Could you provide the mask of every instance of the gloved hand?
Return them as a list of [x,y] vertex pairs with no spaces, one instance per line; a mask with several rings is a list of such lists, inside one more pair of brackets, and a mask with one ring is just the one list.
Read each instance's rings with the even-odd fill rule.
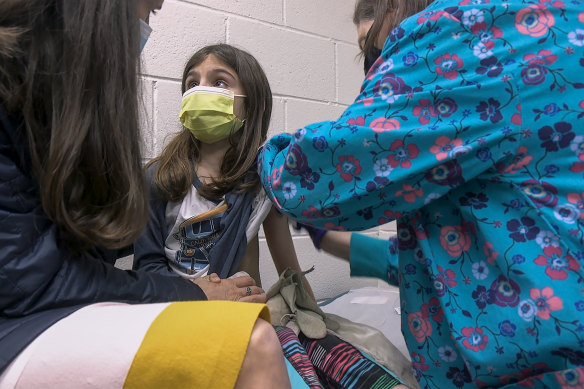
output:
[[321,250],[320,244],[324,236],[327,232],[327,230],[318,228],[304,224],[299,222],[295,222],[294,228],[298,231],[305,229],[308,233],[316,249]]

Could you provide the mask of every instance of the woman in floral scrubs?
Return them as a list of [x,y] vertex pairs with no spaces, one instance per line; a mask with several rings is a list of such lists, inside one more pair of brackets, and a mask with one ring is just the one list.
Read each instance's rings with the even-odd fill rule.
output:
[[368,73],[358,97],[337,121],[311,124],[291,135],[272,137],[259,156],[259,170],[265,187],[276,207],[294,219],[318,227],[354,231],[397,220],[398,239],[389,254],[367,265],[370,271],[401,287],[402,328],[421,387],[436,388],[465,387],[584,387],[584,0],[550,1],[436,0],[424,11],[406,19],[390,32],[380,57]]

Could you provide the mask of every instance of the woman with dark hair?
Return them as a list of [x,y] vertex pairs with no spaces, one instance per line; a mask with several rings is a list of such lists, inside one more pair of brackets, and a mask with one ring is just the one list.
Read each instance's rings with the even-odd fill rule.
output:
[[[0,247],[0,387],[163,387],[174,385],[201,387],[270,387],[275,382],[289,385],[279,342],[271,326],[259,316],[269,320],[264,305],[223,302],[193,302],[188,300],[224,299],[265,302],[265,295],[249,277],[230,280],[203,279],[196,284],[184,279],[117,269],[113,265],[118,250],[130,245],[142,231],[147,218],[147,189],[143,176],[139,143],[137,81],[140,47],[149,33],[145,21],[152,10],[161,6],[163,0],[5,0],[0,3]],[[227,326],[230,330],[211,338],[200,334]],[[221,375],[212,374],[221,365]]]
[[[584,136],[581,131],[584,114],[584,87],[580,75],[584,66],[584,36],[582,2],[435,0],[424,9],[424,1],[401,0],[376,2],[374,22],[362,50],[384,41],[381,54],[367,73],[359,96],[338,120],[304,126],[302,137],[282,135],[269,140],[258,159],[261,181],[278,209],[292,218],[315,227],[346,230],[360,230],[397,220],[397,239],[384,255],[372,255],[362,270],[400,286],[402,329],[421,388],[526,386],[531,387],[580,387],[584,386],[583,324],[584,300],[579,290],[584,288],[584,199],[582,175],[584,171]],[[283,189],[298,184],[309,173],[315,187],[300,189],[292,196]]]

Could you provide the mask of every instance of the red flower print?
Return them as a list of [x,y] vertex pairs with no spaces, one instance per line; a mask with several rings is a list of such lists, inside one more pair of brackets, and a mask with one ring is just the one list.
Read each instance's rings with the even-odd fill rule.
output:
[[584,220],[584,191],[582,194],[574,193],[569,193],[567,196],[568,201],[576,206],[576,207],[580,212],[580,218]]
[[512,162],[506,167],[501,171],[504,173],[514,174],[526,166],[532,161],[533,157],[527,154],[528,150],[525,146],[520,146],[517,151],[515,156]]
[[278,189],[280,187],[281,183],[281,173],[283,169],[283,166],[279,167],[281,168],[274,168],[271,176],[272,186],[274,189]]
[[394,141],[390,147],[391,154],[387,157],[388,164],[394,168],[398,166],[408,169],[411,167],[411,163],[410,159],[414,159],[419,155],[419,150],[416,145],[412,144],[406,146],[403,141],[398,139]]
[[454,287],[458,284],[455,279],[456,275],[453,270],[449,269],[445,270],[440,266],[437,266],[438,274],[434,277],[433,282],[434,288],[438,296],[441,297],[445,295],[448,289]]
[[457,78],[458,74],[458,69],[462,68],[463,64],[463,60],[455,54],[444,54],[434,60],[434,64],[437,65],[435,69],[436,73],[443,76],[448,79],[453,79]]
[[434,145],[430,147],[430,152],[434,153],[437,160],[441,161],[448,158],[449,154],[453,152],[456,148],[462,146],[462,141],[459,137],[452,140],[446,136],[441,136],[436,139]]
[[427,304],[423,304],[421,308],[422,315],[427,318],[432,318],[436,322],[441,323],[443,320],[443,315],[444,313],[439,301],[436,297],[432,297]]
[[361,173],[360,161],[356,159],[352,156],[340,156],[339,159],[339,163],[336,165],[337,171],[341,173],[341,176],[346,183],[352,180],[354,175],[357,175]]
[[530,297],[535,303],[538,311],[537,314],[538,317],[544,320],[549,320],[550,316],[550,311],[555,311],[563,309],[563,301],[559,297],[555,296],[552,287],[545,287],[540,290],[536,288],[532,288],[530,291]]
[[420,343],[424,342],[432,333],[432,326],[428,319],[424,318],[421,312],[416,312],[408,314],[408,324],[410,331],[417,341]]
[[384,211],[384,215],[383,217],[379,217],[378,222],[379,225],[385,224],[390,222],[401,218],[403,213],[399,212],[395,212],[390,210],[386,210]]
[[519,103],[516,107],[518,112],[512,115],[512,119],[511,120],[513,124],[520,125],[522,124],[521,110],[521,106]]
[[419,116],[419,120],[420,124],[424,125],[429,123],[431,118],[437,116],[437,114],[431,101],[427,99],[422,99],[419,101],[419,105],[415,106],[413,110],[413,115]]
[[380,117],[372,121],[369,126],[373,131],[377,133],[381,133],[393,130],[400,130],[400,122],[395,119],[389,119],[384,117]]
[[488,336],[484,334],[483,330],[478,327],[475,328],[471,327],[464,327],[461,331],[462,335],[466,338],[463,341],[463,345],[468,349],[477,352],[480,350],[484,350],[488,342]]
[[564,256],[561,248],[550,245],[544,248],[544,255],[539,255],[534,261],[537,265],[546,266],[545,274],[554,280],[565,280],[568,276],[568,270],[575,271],[579,270],[580,266],[576,259],[569,255]]
[[347,122],[347,124],[351,125],[355,125],[362,126],[365,124],[365,119],[363,116],[359,116],[356,118],[350,118]]
[[308,210],[303,210],[302,212],[302,216],[308,219],[313,219],[322,217],[320,210],[313,206],[309,206]]
[[486,257],[489,264],[494,264],[494,263],[498,256],[498,252],[493,250],[493,245],[492,243],[487,241],[483,246],[483,251]]
[[497,39],[503,36],[502,30],[495,26],[487,27],[487,23],[483,22],[477,22],[470,28],[474,35],[478,35],[479,39],[484,43],[492,41],[493,39]]
[[537,4],[539,5],[532,5],[517,12],[515,19],[515,26],[520,33],[534,37],[539,37],[548,33],[550,27],[554,26],[555,22],[553,14],[548,11],[545,5]]
[[527,54],[522,58],[530,64],[553,65],[551,64],[555,63],[558,57],[557,55],[552,55],[552,52],[549,50],[541,50],[536,54]]
[[563,1],[557,0],[539,0],[539,3],[545,5],[549,5],[552,7],[556,8],[561,9],[565,8],[565,5]]
[[424,195],[423,189],[419,188],[411,187],[413,186],[404,183],[402,187],[403,189],[396,192],[396,197],[400,197],[403,196],[405,201],[409,203],[411,203],[415,202],[416,198],[421,197]]
[[413,351],[412,356],[412,367],[415,371],[422,372],[428,370],[429,366],[425,363],[426,361],[424,356]]
[[470,248],[471,242],[470,238],[466,231],[465,232],[461,226],[443,226],[440,232],[440,238],[441,246],[447,251],[450,256],[456,257],[460,256],[462,252],[466,252]]
[[555,372],[555,376],[559,383],[562,388],[584,388],[584,368],[580,367],[580,368],[569,369]]
[[326,230],[344,231],[346,230],[345,227],[341,226],[338,226],[331,222],[328,222],[322,227]]

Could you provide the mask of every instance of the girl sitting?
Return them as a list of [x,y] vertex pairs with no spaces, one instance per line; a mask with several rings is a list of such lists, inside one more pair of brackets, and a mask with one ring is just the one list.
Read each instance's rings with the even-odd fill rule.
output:
[[[176,274],[194,281],[205,275],[217,273],[221,279],[232,276],[239,271],[245,271],[253,277],[260,287],[258,230],[263,223],[266,240],[279,274],[288,267],[300,270],[286,219],[274,210],[260,185],[255,161],[257,152],[266,139],[272,108],[271,90],[265,73],[255,58],[246,52],[226,44],[219,44],[205,47],[195,53],[186,64],[182,79],[183,97],[180,114],[183,130],[174,137],[158,157],[149,162],[147,169],[151,187],[150,218],[146,231],[135,243],[134,268],[169,274]],[[311,295],[312,291],[304,279],[305,284]],[[246,290],[251,295],[252,288]]]

